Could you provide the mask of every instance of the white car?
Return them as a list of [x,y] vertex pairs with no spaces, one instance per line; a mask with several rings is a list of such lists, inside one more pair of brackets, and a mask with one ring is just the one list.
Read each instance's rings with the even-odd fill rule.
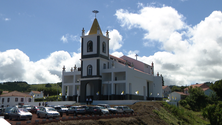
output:
[[13,107],[10,112],[9,114],[9,118],[10,120],[15,119],[19,120],[26,119],[24,120],[28,119],[31,120],[32,119],[32,115],[27,109],[23,108],[21,108]]
[[108,109],[101,106],[97,106],[102,110],[100,111],[104,114],[109,114],[109,110]]
[[115,113],[117,113],[117,109],[116,108],[112,108],[109,104],[98,104],[98,106],[101,106],[107,109],[108,109],[109,113],[117,114]]

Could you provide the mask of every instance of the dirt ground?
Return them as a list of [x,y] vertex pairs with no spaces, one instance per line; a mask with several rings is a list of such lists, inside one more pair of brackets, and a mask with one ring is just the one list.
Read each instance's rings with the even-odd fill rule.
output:
[[[97,119],[91,120],[93,119],[75,120],[69,120],[65,121],[61,119],[63,118],[61,116],[59,121],[42,124],[45,125],[135,125],[139,124],[144,125],[167,125],[167,123],[166,123],[157,116],[153,111],[154,109],[159,110],[162,106],[162,102],[139,102],[133,105],[128,105],[129,107],[133,109],[136,115],[134,115],[127,117],[108,118],[101,119]],[[32,123],[31,124],[36,120],[38,119],[36,115],[34,114],[32,119]],[[15,123],[19,121],[11,121],[7,120],[14,125]],[[28,121],[21,121],[20,120],[21,124],[25,124]],[[69,119],[70,116],[62,115],[67,119]],[[38,121],[42,121],[42,117],[41,119]]]

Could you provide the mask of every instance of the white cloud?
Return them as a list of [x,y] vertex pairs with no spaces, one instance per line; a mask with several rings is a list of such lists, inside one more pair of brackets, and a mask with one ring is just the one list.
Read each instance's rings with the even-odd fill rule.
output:
[[60,40],[64,42],[62,43],[67,43],[68,42],[66,37],[63,35]]
[[71,56],[68,52],[62,51],[57,51],[50,54],[46,59],[42,59],[36,62],[34,62],[30,61],[28,56],[24,53],[17,49],[13,49],[15,50],[8,50],[4,52],[0,52],[0,80],[1,82],[8,81],[26,81],[31,84],[34,83],[50,83],[59,82],[61,81],[61,77],[62,67],[65,65],[68,72],[72,66],[73,68],[75,64],[76,64],[78,68],[80,65],[80,60],[81,54],[79,53],[73,53]]
[[110,44],[109,42],[110,48],[110,49],[114,51],[121,48],[123,43],[122,39],[122,35],[119,35],[121,34],[117,31],[119,30],[114,29],[110,31],[109,35],[110,39]]
[[124,55],[122,52],[118,52],[116,51],[111,54],[112,55],[118,57],[120,57]]
[[10,21],[12,19],[8,18],[4,18],[4,21]]
[[[185,17],[177,12],[174,8],[165,6],[161,7],[144,7],[143,5],[139,5],[141,8],[138,13],[131,13],[127,10],[120,9],[116,11],[116,15],[120,22],[122,27],[126,27],[129,29],[135,28],[139,28],[144,30],[144,40],[159,42],[161,45],[161,51],[157,52],[153,55],[149,56],[138,57],[138,60],[142,61],[148,64],[154,63],[155,68],[155,73],[159,72],[163,75],[165,80],[165,84],[188,85],[192,83],[197,83],[209,81],[213,81],[221,79],[222,69],[222,57],[221,59],[222,51],[222,13],[219,11],[215,11],[198,24],[192,27],[187,25],[184,21]],[[128,56],[133,56],[132,51],[128,52]],[[150,43],[143,41],[144,45],[148,45]]]
[[174,8],[165,6],[160,8],[150,7],[144,7],[137,13],[131,13],[127,10],[120,9],[116,11],[116,14],[115,14],[120,21],[122,27],[126,26],[128,29],[137,28],[141,28],[145,30],[146,32],[144,35],[144,39],[150,39],[154,40],[163,41],[167,40],[172,33],[177,31],[178,30],[182,29],[186,26],[183,21],[182,21],[184,17],[175,10]]
[[139,54],[139,50],[133,50],[135,51],[130,50],[128,53],[128,56],[132,58],[135,58],[136,53],[138,55]]
[[68,40],[74,41],[78,41],[79,40],[77,35],[73,35],[68,34],[64,35],[63,35],[60,40],[64,42],[62,43],[68,43]]

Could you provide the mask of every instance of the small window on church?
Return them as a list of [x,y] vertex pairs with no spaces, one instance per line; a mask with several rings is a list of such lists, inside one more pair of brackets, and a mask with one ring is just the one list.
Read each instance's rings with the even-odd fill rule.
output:
[[106,69],[106,64],[104,62],[103,67],[103,69]]
[[105,53],[106,53],[106,44],[107,43],[103,42],[102,47],[102,52]]
[[93,50],[93,45],[92,41],[88,41],[87,46],[87,52],[92,52]]
[[87,68],[87,75],[90,76],[92,75],[92,65],[88,65]]

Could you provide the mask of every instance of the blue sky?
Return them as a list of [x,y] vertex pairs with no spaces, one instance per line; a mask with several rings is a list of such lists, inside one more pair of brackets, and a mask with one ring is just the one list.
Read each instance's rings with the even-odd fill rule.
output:
[[119,0],[107,1],[101,0],[93,1],[89,0],[81,1],[64,0],[64,1],[57,0],[37,1],[31,0],[16,1],[9,0],[5,1],[0,1],[0,81],[26,81],[31,84],[36,83],[57,82],[61,81],[61,71],[63,64],[69,69],[75,65],[80,66],[80,39],[81,31],[83,26],[87,33],[90,29],[95,16],[91,11],[98,10],[97,18],[103,32],[110,30],[110,53],[118,57],[125,55],[135,58],[135,54],[139,55],[138,59],[148,64],[154,62],[155,68],[155,72],[160,72],[164,77],[166,85],[186,85],[221,79],[218,74],[222,73],[221,58],[222,50],[220,46],[222,43],[222,36],[220,32],[222,28],[222,16],[221,9],[222,1],[217,0],[213,2],[206,0],[199,1],[197,0],[141,0]]

